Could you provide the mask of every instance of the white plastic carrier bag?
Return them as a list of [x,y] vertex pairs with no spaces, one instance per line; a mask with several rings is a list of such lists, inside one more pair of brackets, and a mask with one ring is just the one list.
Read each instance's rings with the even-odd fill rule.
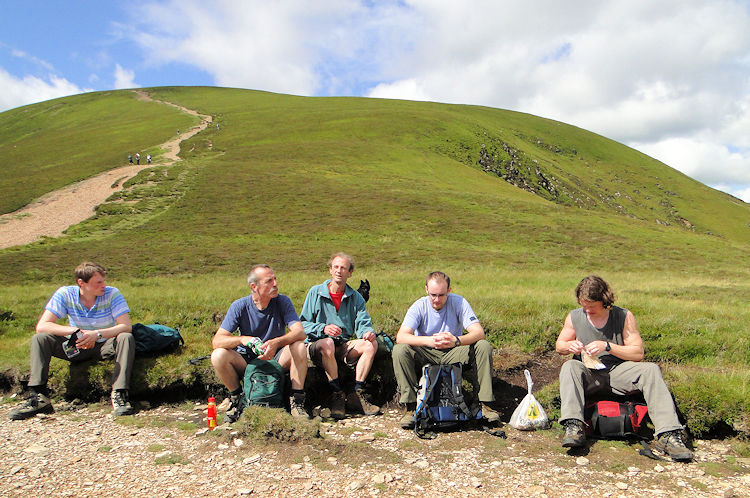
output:
[[523,399],[512,415],[509,422],[511,426],[519,430],[525,430],[546,429],[549,425],[549,420],[544,409],[535,398],[532,394],[533,382],[529,371],[527,368],[524,372],[527,381],[528,389],[528,393]]

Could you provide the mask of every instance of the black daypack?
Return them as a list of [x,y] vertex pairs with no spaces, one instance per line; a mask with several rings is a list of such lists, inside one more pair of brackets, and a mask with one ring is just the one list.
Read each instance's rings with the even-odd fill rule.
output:
[[157,355],[166,353],[174,350],[185,343],[178,330],[164,325],[158,324],[145,325],[140,323],[132,324],[132,331],[135,341],[136,354],[141,355]]
[[273,360],[261,360],[256,358],[249,361],[246,367],[244,375],[243,391],[246,405],[253,405],[280,408],[284,407],[284,400],[283,396],[285,379],[283,369],[277,361]]
[[433,431],[437,429],[446,429],[457,428],[464,422],[482,420],[482,413],[478,406],[468,406],[464,398],[462,386],[462,364],[456,363],[447,365],[428,365],[424,366],[418,395],[417,406],[415,413],[415,433],[422,439],[432,439],[437,436]]

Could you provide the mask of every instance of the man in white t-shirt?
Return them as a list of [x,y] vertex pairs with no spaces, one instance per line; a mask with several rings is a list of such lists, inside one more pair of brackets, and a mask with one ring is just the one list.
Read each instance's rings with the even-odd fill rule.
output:
[[420,298],[410,307],[396,337],[396,344],[392,353],[395,376],[399,386],[400,402],[406,405],[407,411],[400,423],[404,429],[413,427],[419,380],[417,369],[427,364],[443,364],[460,363],[471,366],[474,370],[479,390],[478,394],[483,416],[490,422],[497,422],[500,415],[486,404],[494,401],[492,386],[492,347],[485,338],[484,330],[468,302],[463,297],[451,293],[450,279],[444,272],[432,272],[427,277],[425,287],[428,296]]

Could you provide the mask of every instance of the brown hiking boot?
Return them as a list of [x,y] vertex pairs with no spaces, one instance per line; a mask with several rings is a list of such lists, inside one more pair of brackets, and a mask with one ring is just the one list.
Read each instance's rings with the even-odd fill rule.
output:
[[380,413],[380,407],[379,407],[368,402],[361,391],[355,391],[348,394],[346,400],[346,409],[352,412],[363,413],[366,415],[376,415]]
[[343,391],[334,391],[331,397],[330,406],[331,417],[338,420],[345,418],[345,408],[346,400],[345,395]]
[[586,443],[586,439],[582,422],[576,419],[569,419],[564,421],[565,433],[562,443],[562,446],[568,448],[573,448],[584,447]]
[[406,412],[402,417],[399,422],[400,427],[404,429],[410,429],[414,428],[415,420],[416,403],[408,403],[406,406]]
[[494,423],[499,422],[500,418],[499,413],[495,410],[485,403],[481,403],[481,410],[483,418],[490,423]]
[[653,446],[656,449],[663,452],[671,457],[674,461],[690,461],[693,457],[693,453],[686,446],[683,441],[679,430],[674,430],[660,434]]

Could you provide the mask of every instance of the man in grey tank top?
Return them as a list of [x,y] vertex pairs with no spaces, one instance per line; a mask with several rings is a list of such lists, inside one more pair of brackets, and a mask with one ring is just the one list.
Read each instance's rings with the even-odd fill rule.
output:
[[556,342],[556,351],[562,355],[574,354],[574,358],[564,363],[560,371],[561,423],[565,429],[562,447],[584,447],[586,438],[583,430],[585,397],[595,394],[606,394],[627,395],[638,392],[642,393],[646,401],[657,439],[654,446],[679,461],[691,460],[693,455],[683,442],[681,434],[683,428],[678,419],[674,403],[658,366],[654,363],[642,361],[644,357],[644,348],[633,314],[628,310],[614,305],[614,295],[608,283],[597,276],[587,276],[579,283],[575,290],[576,298],[581,307],[569,313]]

